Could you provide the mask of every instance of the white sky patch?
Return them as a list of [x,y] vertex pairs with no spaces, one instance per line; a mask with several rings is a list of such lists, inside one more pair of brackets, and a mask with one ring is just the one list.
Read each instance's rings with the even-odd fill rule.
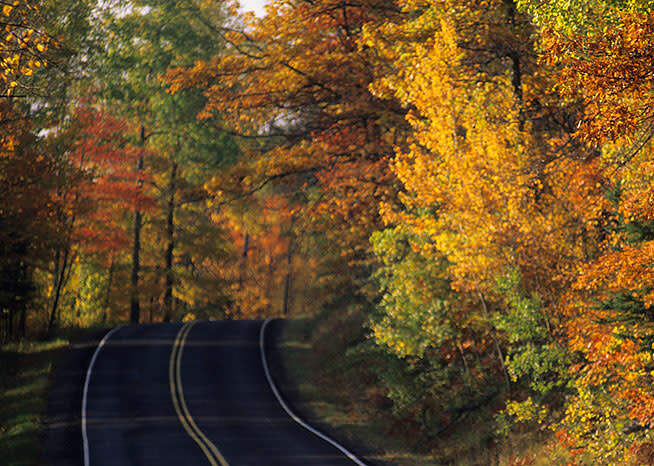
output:
[[268,0],[239,0],[243,11],[253,11],[257,17],[261,17],[265,14],[264,7]]

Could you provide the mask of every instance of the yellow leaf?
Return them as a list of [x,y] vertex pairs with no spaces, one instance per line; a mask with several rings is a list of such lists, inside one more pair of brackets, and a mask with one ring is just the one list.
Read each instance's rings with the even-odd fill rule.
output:
[[9,5],[5,5],[3,8],[3,12],[5,16],[9,16],[11,12],[13,9],[13,7]]

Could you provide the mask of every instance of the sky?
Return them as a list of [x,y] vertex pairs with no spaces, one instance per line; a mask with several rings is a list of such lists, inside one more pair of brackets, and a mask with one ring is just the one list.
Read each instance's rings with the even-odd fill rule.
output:
[[239,0],[242,6],[244,11],[253,11],[258,16],[263,16],[264,12],[264,8],[263,7],[267,0]]

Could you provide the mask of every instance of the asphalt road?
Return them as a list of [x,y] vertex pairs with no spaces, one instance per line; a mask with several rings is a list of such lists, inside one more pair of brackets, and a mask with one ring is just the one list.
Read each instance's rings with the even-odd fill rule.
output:
[[[89,379],[82,429],[86,433],[88,465],[156,465],[305,466],[351,466],[355,463],[336,448],[299,425],[285,412],[272,391],[264,373],[259,344],[261,321],[219,321],[188,324],[174,323],[122,327],[111,334],[96,356]],[[45,457],[46,464],[67,464],[56,451],[66,448],[83,457],[83,448],[73,443],[84,443],[76,422],[61,422],[58,431],[55,424],[49,439],[51,458]],[[89,361],[91,355],[87,347],[78,359]],[[68,396],[80,396],[80,387],[70,390]]]

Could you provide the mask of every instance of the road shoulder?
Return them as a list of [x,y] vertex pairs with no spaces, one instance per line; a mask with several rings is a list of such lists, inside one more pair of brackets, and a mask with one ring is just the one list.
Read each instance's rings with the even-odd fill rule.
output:
[[316,400],[311,400],[314,390],[307,390],[307,383],[311,385],[310,381],[300,379],[292,374],[299,369],[297,358],[290,354],[296,345],[293,329],[289,332],[288,325],[293,325],[292,321],[278,319],[273,321],[268,325],[265,338],[267,360],[275,383],[290,410],[311,426],[336,441],[363,461],[369,466],[385,466],[389,464],[381,460],[379,455],[369,448],[361,444],[358,438],[342,424],[329,422],[314,408]]

